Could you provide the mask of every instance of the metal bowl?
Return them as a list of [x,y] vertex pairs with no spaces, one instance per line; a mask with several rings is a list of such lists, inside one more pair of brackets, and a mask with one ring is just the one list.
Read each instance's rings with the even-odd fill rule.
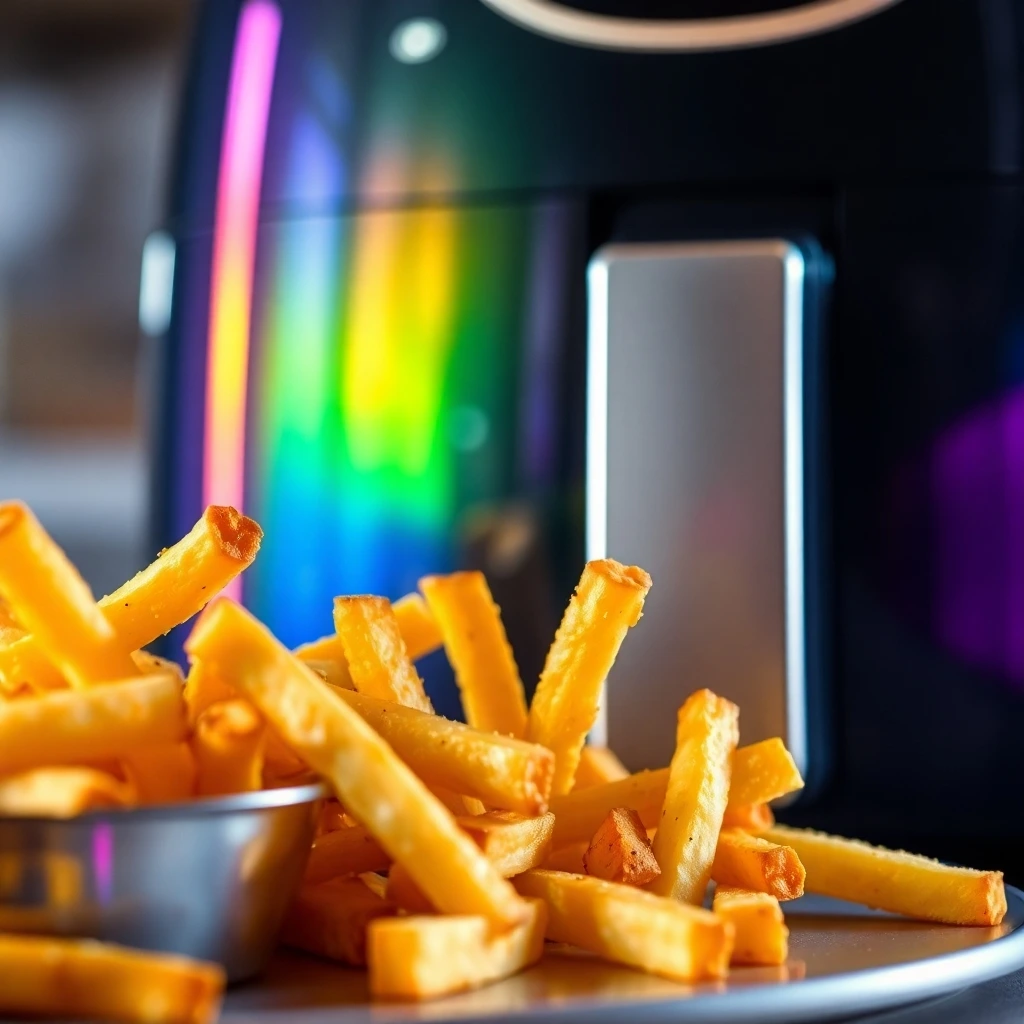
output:
[[179,804],[89,813],[73,819],[0,818],[0,930],[95,938],[141,948],[179,953],[223,964],[230,982],[251,977],[264,967],[274,947],[282,919],[302,877],[313,837],[316,803],[326,792],[319,783]]

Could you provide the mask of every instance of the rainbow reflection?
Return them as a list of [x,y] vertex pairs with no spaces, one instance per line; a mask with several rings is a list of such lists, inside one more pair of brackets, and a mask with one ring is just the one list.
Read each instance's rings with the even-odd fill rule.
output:
[[[245,430],[250,318],[258,218],[266,132],[281,24],[281,10],[269,0],[249,0],[241,10],[236,34],[222,138],[217,192],[209,315],[203,466],[203,504],[226,504],[241,508],[245,505]],[[237,597],[241,587],[237,579],[228,590]]]

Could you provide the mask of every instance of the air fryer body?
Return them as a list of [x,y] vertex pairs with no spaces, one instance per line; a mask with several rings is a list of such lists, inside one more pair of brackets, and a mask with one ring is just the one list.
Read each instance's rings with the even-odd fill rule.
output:
[[[1012,0],[906,0],[862,22],[796,42],[725,52],[658,54],[603,51],[544,38],[471,1],[231,0],[201,7],[184,98],[169,229],[177,245],[173,313],[164,341],[155,524],[161,544],[184,532],[218,490],[210,419],[220,417],[244,442],[229,472],[267,536],[244,585],[244,601],[289,645],[329,632],[335,593],[408,593],[422,574],[473,565],[488,573],[529,690],[585,556],[645,551],[654,581],[647,618],[631,634],[609,682],[608,733],[634,768],[663,762],[672,744],[671,704],[716,672],[749,710],[747,740],[775,727],[801,730],[810,791],[787,816],[955,857],[982,843],[1007,851],[1024,836],[1015,805],[1015,744],[1024,722],[1024,201],[1021,183],[1024,20]],[[264,149],[251,234],[232,241],[223,193],[232,75],[248,44],[268,79]],[[756,573],[771,635],[755,660],[718,661]],[[434,60],[402,64],[388,48],[394,28],[411,17],[436,18],[448,35]],[[682,636],[709,636],[714,672],[696,658],[655,665],[645,654]],[[421,666],[440,711],[458,715],[458,701],[442,654]],[[697,557],[703,543],[755,552],[733,582]],[[263,50],[239,29],[253,4],[272,7],[279,32]],[[632,320],[613,299],[595,328],[594,270],[610,258],[609,294],[629,296]],[[594,432],[604,425],[604,527],[595,540]],[[219,267],[235,243],[252,281],[234,298]],[[634,260],[646,254],[671,271],[653,298]],[[696,632],[701,586],[726,616]],[[240,358],[238,388],[218,395],[210,380]],[[800,256],[799,290],[789,291],[787,253]],[[707,13],[681,0],[653,14]],[[722,255],[731,245],[745,253],[742,274]],[[607,371],[595,393],[595,336]],[[779,553],[759,562],[760,530]],[[764,302],[765,317],[742,318],[750,301]],[[720,466],[735,469],[735,489],[723,488]],[[630,5],[599,3],[589,7],[621,14]],[[677,287],[694,301],[661,302]],[[794,316],[801,359],[791,358]]]

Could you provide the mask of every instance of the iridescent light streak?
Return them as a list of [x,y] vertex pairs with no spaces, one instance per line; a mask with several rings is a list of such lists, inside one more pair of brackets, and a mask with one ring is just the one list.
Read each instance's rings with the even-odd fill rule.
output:
[[[245,505],[245,431],[250,322],[257,225],[267,124],[281,27],[281,10],[269,0],[249,0],[241,10],[236,34],[222,139],[214,230],[208,338],[203,475],[203,504]],[[237,597],[241,588],[237,579],[227,590]]]

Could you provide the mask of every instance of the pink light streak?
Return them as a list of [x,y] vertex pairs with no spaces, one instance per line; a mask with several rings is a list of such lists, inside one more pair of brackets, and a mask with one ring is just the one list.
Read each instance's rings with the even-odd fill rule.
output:
[[[221,147],[214,232],[205,401],[205,426],[203,472],[203,504],[231,505],[240,510],[244,503],[245,475],[245,431],[251,307],[258,218],[267,125],[282,21],[280,9],[270,0],[249,0],[241,11],[236,34]],[[225,591],[235,598],[240,597],[241,583],[237,578]]]

